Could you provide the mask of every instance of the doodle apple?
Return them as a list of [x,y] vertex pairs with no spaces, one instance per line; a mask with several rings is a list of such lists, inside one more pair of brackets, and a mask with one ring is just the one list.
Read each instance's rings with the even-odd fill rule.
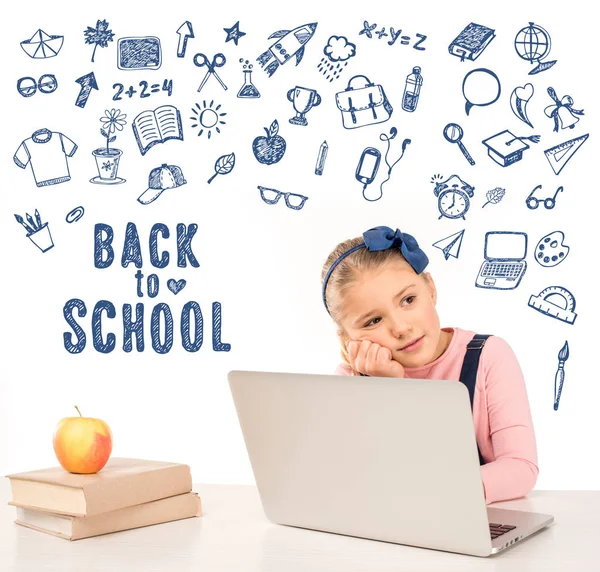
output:
[[260,136],[255,138],[252,144],[252,150],[258,162],[264,164],[273,164],[279,161],[283,156],[286,150],[286,140],[280,135],[278,135],[279,126],[277,120],[274,120],[269,129],[264,128],[268,136]]
[[97,473],[104,467],[112,452],[112,435],[109,427],[103,420],[83,417],[79,409],[75,406],[80,417],[71,417],[60,419],[53,436],[53,444],[56,456],[59,462],[64,469],[72,473],[87,474]]

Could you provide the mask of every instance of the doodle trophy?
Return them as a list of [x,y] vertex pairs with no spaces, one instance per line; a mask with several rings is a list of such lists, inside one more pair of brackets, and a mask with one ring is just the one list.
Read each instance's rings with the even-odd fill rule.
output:
[[296,125],[307,126],[307,120],[305,115],[313,107],[318,106],[321,102],[321,96],[314,90],[296,86],[296,87],[288,91],[287,96],[288,100],[293,103],[294,110],[298,113],[296,116],[289,119],[289,122]]

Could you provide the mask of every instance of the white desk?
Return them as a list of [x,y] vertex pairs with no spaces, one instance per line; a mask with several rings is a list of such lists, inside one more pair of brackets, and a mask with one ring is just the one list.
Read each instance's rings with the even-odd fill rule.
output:
[[111,534],[72,542],[15,525],[15,508],[6,504],[10,497],[10,487],[6,478],[0,487],[0,571],[5,572],[129,572],[133,571],[154,572],[240,572],[253,571],[274,572],[321,571],[325,572],[422,571],[467,572],[472,570],[511,571],[585,571],[600,570],[600,553],[598,547],[600,539],[600,491],[568,492],[534,491],[525,499],[493,504],[497,507],[536,511],[555,515],[555,523],[532,537],[497,555],[485,559],[276,525],[265,518],[256,487],[227,485],[195,485],[193,489],[201,495],[204,512],[203,517]]

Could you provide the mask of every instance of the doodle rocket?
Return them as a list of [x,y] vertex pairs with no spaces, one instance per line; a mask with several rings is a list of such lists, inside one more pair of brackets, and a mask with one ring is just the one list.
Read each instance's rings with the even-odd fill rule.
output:
[[277,40],[264,52],[257,59],[270,78],[279,67],[279,63],[284,64],[295,55],[297,66],[303,58],[305,45],[313,36],[318,23],[311,23],[296,28],[292,30],[280,30],[270,35],[268,39],[276,38]]

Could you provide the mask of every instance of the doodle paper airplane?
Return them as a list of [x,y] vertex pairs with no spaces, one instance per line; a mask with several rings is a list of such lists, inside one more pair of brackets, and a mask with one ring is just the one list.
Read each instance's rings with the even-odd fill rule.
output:
[[588,138],[590,134],[585,134],[585,135],[575,138],[557,145],[544,151],[546,157],[556,175],[558,175],[567,163],[575,153]]
[[56,56],[59,52],[63,44],[64,38],[63,36],[53,35],[49,35],[39,28],[30,39],[19,42],[22,48],[29,57],[36,59],[43,59]]
[[462,243],[463,236],[465,231],[463,230],[451,235],[436,242],[432,245],[441,250],[442,251],[446,260],[448,260],[449,256],[458,257]]
[[268,39],[276,38],[276,41],[264,52],[256,59],[265,70],[270,78],[279,67],[279,63],[283,64],[296,54],[296,65],[298,65],[303,58],[305,45],[312,37],[317,27],[317,23],[312,23],[295,28],[292,30],[280,30],[270,35]]

